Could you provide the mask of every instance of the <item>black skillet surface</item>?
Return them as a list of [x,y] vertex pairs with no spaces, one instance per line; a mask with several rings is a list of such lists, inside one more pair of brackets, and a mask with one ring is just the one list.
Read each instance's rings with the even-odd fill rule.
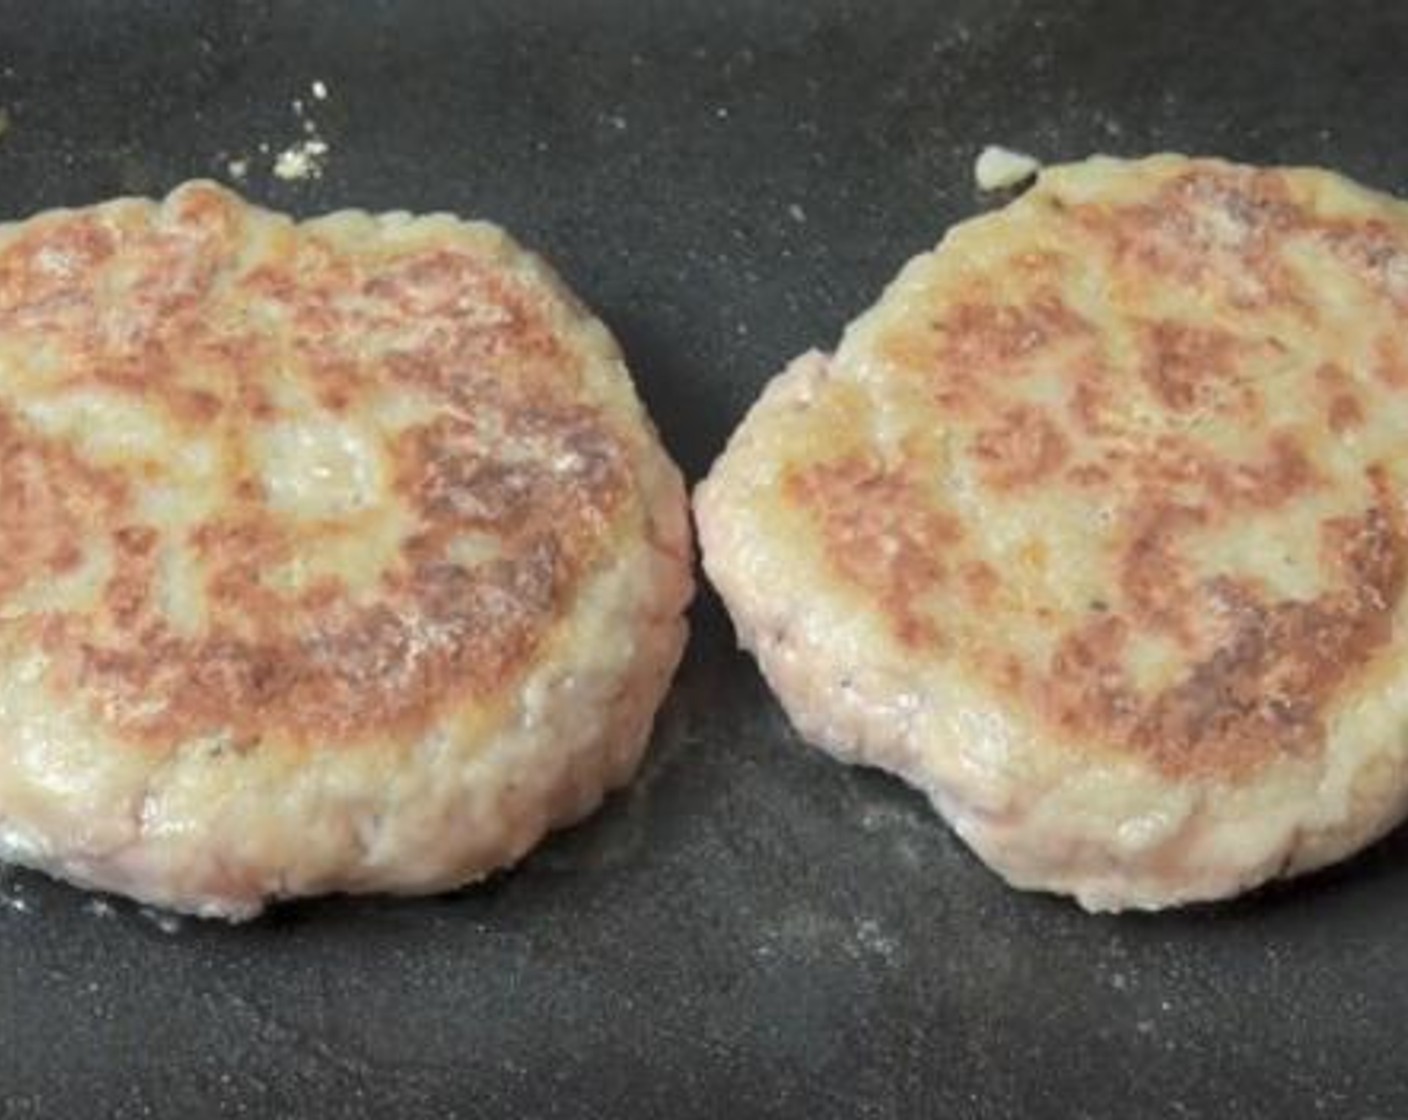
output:
[[[81,893],[18,873],[0,888],[0,1116],[321,1116],[1396,1117],[1408,1115],[1408,1065],[1399,1038],[1408,1008],[1408,836],[1401,835],[1344,869],[1234,904],[1157,917],[1091,918],[1059,900],[1013,894],[976,864],[914,794],[882,776],[843,768],[799,747],[708,597],[696,609],[696,635],[643,777],[587,825],[548,844],[520,870],[457,896],[417,902],[339,900],[290,906],[245,929],[186,922],[172,934],[129,905],[101,917]],[[550,256],[620,335],[667,442],[696,479],[765,379],[805,345],[828,344],[904,259],[982,205],[969,183],[974,151],[995,139],[1050,157],[1174,148],[1257,160],[1326,163],[1388,189],[1408,190],[1407,7],[1394,4],[857,0],[615,3],[26,3],[0,2],[0,99],[12,122],[0,142],[0,210],[11,215],[224,173],[230,158],[250,159],[246,191],[280,208],[443,208],[499,219]],[[284,183],[269,175],[270,155],[300,136],[296,97],[332,148],[322,180]]]

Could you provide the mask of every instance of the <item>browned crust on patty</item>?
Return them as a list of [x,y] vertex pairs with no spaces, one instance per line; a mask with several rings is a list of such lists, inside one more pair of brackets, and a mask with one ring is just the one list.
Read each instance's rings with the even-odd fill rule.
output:
[[821,464],[789,475],[784,486],[790,497],[819,516],[830,562],[844,579],[859,586],[880,603],[900,640],[910,646],[933,646],[942,642],[942,631],[923,608],[923,595],[946,576],[943,558],[946,547],[958,541],[958,521],[932,508],[913,479],[864,458],[856,457]]
[[[1402,518],[1402,483],[1388,462],[1353,443],[1373,420],[1376,397],[1408,383],[1397,319],[1408,306],[1408,222],[1332,210],[1296,173],[1242,168],[1213,161],[1184,161],[1141,172],[1145,182],[1101,198],[1040,184],[1009,212],[977,222],[928,267],[889,297],[905,312],[873,312],[859,334],[887,389],[913,404],[909,428],[933,438],[896,437],[880,460],[827,449],[854,446],[868,416],[818,408],[809,436],[795,438],[779,496],[810,528],[833,578],[862,592],[896,639],[917,654],[963,665],[1061,741],[1138,757],[1166,775],[1246,778],[1281,757],[1313,757],[1323,746],[1327,716],[1386,651],[1404,586],[1408,549]],[[1315,564],[1315,588],[1290,594],[1247,571],[1227,544],[1244,525],[1290,525],[1321,507],[1308,537],[1289,547]],[[1048,556],[1039,506],[1046,496],[1106,512],[1089,536],[1100,585],[1077,607],[1046,588],[1087,578]],[[1335,352],[1342,332],[1306,260],[1321,261],[1366,309],[1368,363],[1313,359],[1316,344]],[[1027,544],[997,554],[986,521],[1026,518]],[[1044,637],[1030,649],[1017,648],[1008,627]]]
[[[270,735],[300,743],[415,736],[449,704],[492,705],[514,685],[551,637],[580,585],[633,515],[632,436],[584,381],[582,352],[561,330],[564,303],[539,277],[508,269],[487,242],[370,243],[355,250],[308,227],[261,222],[262,245],[246,244],[248,209],[224,190],[201,184],[178,191],[162,208],[129,202],[47,216],[0,244],[0,334],[10,354],[30,354],[33,367],[5,373],[57,395],[92,388],[140,403],[176,431],[216,440],[224,487],[208,515],[174,533],[145,523],[138,498],[179,468],[163,462],[88,463],[62,439],[40,431],[0,396],[0,626],[43,649],[62,688],[82,697],[118,739],[157,750],[215,730],[246,746]],[[384,436],[386,498],[410,525],[393,561],[359,591],[327,575],[291,593],[268,578],[280,567],[357,540],[375,509],[310,520],[281,513],[251,457],[250,432],[289,414],[278,393],[290,370],[329,417],[355,415],[375,424],[379,400],[401,391],[425,401],[427,417]],[[112,558],[96,608],[4,612],[12,594],[79,566],[97,550]],[[193,559],[201,575],[204,616],[195,629],[174,625],[161,593],[161,567],[172,547]],[[478,562],[455,558],[454,542],[468,533],[493,545]]]

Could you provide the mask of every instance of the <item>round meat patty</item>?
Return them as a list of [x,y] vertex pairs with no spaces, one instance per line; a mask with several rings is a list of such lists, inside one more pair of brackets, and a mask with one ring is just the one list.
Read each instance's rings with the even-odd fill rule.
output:
[[801,734],[845,759],[890,769],[921,789],[983,859],[1016,886],[1070,893],[1089,909],[1152,908],[1231,894],[1346,857],[1400,821],[1408,794],[1408,611],[1404,600],[1408,451],[1408,206],[1320,170],[1262,170],[1167,155],[1135,162],[1098,159],[1045,171],[1034,189],[1002,211],[962,225],[904,269],[877,306],[851,326],[834,357],[809,353],[769,386],[696,496],[704,565]]
[[458,886],[518,859],[550,828],[579,818],[633,773],[684,642],[691,553],[683,487],[640,407],[615,344],[541,263],[494,227],[441,216],[335,214],[302,223],[252,207],[214,184],[188,183],[159,203],[131,198],[0,227],[0,858],[176,910],[246,919],[270,899],[337,891],[429,892]]

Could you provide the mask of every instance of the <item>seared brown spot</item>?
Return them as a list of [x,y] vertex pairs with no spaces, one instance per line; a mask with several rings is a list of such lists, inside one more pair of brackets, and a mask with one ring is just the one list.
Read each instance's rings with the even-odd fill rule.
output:
[[1012,304],[968,298],[928,321],[891,332],[880,343],[881,352],[898,367],[925,376],[936,404],[954,414],[978,412],[989,405],[996,389],[990,382],[997,377],[1017,377],[1038,367],[1046,352],[1091,333],[1090,324],[1065,304],[1053,290],[1038,290],[1025,302]]
[[981,465],[990,484],[1000,490],[1036,484],[1059,470],[1068,456],[1068,440],[1056,425],[1042,410],[1030,405],[1013,405],[1004,411],[995,426],[981,430],[974,441],[973,454]]
[[1313,310],[1296,275],[1277,254],[1280,240],[1304,225],[1304,214],[1292,201],[1281,176],[1277,172],[1202,165],[1173,176],[1149,201],[1117,205],[1090,204],[1074,208],[1073,218],[1081,228],[1112,246],[1117,271],[1132,290],[1141,292],[1152,284],[1172,281],[1187,287],[1201,286],[1231,307],[1253,310],[1277,309],[1313,319]]
[[[1168,579],[1182,583],[1189,609],[1211,610],[1221,617],[1221,638],[1180,679],[1153,695],[1143,695],[1130,683],[1123,664],[1129,628],[1122,618],[1105,614],[1065,635],[1037,687],[1046,716],[1068,733],[1121,738],[1169,776],[1249,773],[1271,757],[1310,753],[1322,742],[1325,707],[1346,681],[1359,672],[1390,639],[1392,614],[1402,594],[1408,563],[1408,546],[1388,510],[1375,508],[1356,518],[1336,519],[1325,526],[1322,543],[1326,565],[1342,577],[1337,586],[1312,600],[1270,602],[1253,586],[1223,577],[1191,590],[1181,572],[1169,571]],[[1155,598],[1156,611],[1170,610],[1169,597]],[[1128,590],[1146,597],[1147,585]],[[1151,575],[1166,561],[1157,555]]]
[[1408,387],[1408,360],[1397,335],[1384,335],[1377,340],[1375,348],[1377,360],[1373,372],[1377,379],[1390,389],[1402,389]]
[[1204,509],[1145,499],[1136,505],[1128,544],[1124,548],[1120,569],[1121,587],[1136,618],[1153,629],[1170,633],[1185,641],[1191,640],[1192,630],[1191,614],[1196,605],[1191,596],[1190,574],[1177,549],[1183,537],[1191,530],[1205,525],[1209,517]]
[[938,511],[921,486],[903,470],[890,470],[867,458],[856,456],[817,464],[787,475],[784,489],[819,525],[828,563],[843,579],[875,596],[899,641],[913,647],[938,643],[942,637],[922,601],[945,577],[944,552],[961,537],[956,519]]
[[933,325],[940,338],[939,358],[944,364],[962,366],[979,373],[996,373],[1008,370],[1020,359],[1089,330],[1089,324],[1053,293],[1041,293],[1024,305],[1006,305],[984,302],[961,303]]
[[[159,617],[141,617],[150,606],[151,566],[124,562],[109,595],[110,608],[125,629],[149,622],[142,648],[88,648],[78,673],[86,684],[116,697],[131,730],[165,738],[217,727],[255,729],[275,723],[300,736],[355,735],[424,719],[444,697],[491,694],[522,666],[563,608],[563,599],[587,563],[604,519],[620,501],[627,483],[622,449],[585,410],[546,418],[538,411],[517,421],[543,441],[533,454],[547,456],[556,448],[556,466],[505,465],[467,453],[473,437],[433,426],[411,437],[399,490],[420,511],[426,528],[407,544],[408,571],[387,578],[385,603],[358,610],[349,608],[326,580],[293,605],[263,575],[311,545],[260,513],[204,524],[189,540],[207,567],[210,634],[197,642],[181,639],[165,629]],[[495,533],[497,556],[473,568],[440,558],[458,530],[470,526]],[[154,696],[165,701],[156,715],[145,702]]]
[[285,526],[264,515],[261,505],[242,513],[204,523],[191,535],[189,544],[207,568],[207,594],[223,625],[232,629],[257,628],[261,619],[276,619],[286,606],[281,595],[264,585],[265,574],[293,556],[297,542]]
[[1071,393],[1069,408],[1080,428],[1087,435],[1098,436],[1108,434],[1111,430],[1112,413],[1116,406],[1115,394],[1100,370],[1088,368],[1079,368],[1072,371],[1071,376],[1074,383]]
[[1368,218],[1355,220],[1333,219],[1316,223],[1316,232],[1333,253],[1357,272],[1373,296],[1393,303],[1401,310],[1408,308],[1408,243],[1402,230],[1381,219]]
[[1134,741],[1165,771],[1177,774],[1215,771],[1244,772],[1277,754],[1304,754],[1320,746],[1325,706],[1347,679],[1360,672],[1390,637],[1392,612],[1403,592],[1406,544],[1385,510],[1373,509],[1360,518],[1339,519],[1327,525],[1322,544],[1331,566],[1345,573],[1345,584],[1308,602],[1287,601],[1268,604],[1233,584],[1218,588],[1231,621],[1232,636],[1182,681],[1152,700],[1134,733]]
[[125,502],[126,488],[122,482],[87,465],[69,449],[29,432],[0,408],[0,601],[31,581],[73,570],[81,561],[84,540],[94,525],[112,515]]
[[1062,636],[1051,658],[1049,670],[1036,684],[1042,706],[1048,718],[1068,734],[1084,734],[1095,728],[1105,735],[1129,726],[1137,710],[1137,697],[1125,680],[1123,655],[1129,634],[1128,623],[1113,615],[1094,618]]
[[1000,577],[990,564],[979,560],[966,562],[962,568],[962,575],[967,594],[975,607],[982,608],[991,604],[1000,588],[1001,584]]
[[1271,436],[1264,458],[1258,460],[1232,464],[1212,474],[1214,493],[1220,501],[1230,506],[1249,508],[1274,509],[1319,484],[1319,476],[1300,443],[1292,435],[1282,432]]
[[129,629],[137,623],[142,613],[150,607],[158,534],[146,526],[125,526],[112,533],[113,554],[113,573],[109,580],[104,597],[105,604],[116,628]]
[[[271,626],[270,611],[290,608],[262,598],[255,584],[232,577],[212,592],[228,610],[238,601],[257,613],[246,628],[218,627],[199,643],[183,640],[158,625],[146,632],[143,648],[88,648],[77,670],[83,683],[112,697],[128,728],[149,735],[187,735],[216,728],[249,735],[274,725],[298,737],[362,736],[371,729],[416,727],[450,692],[461,697],[499,688],[530,656],[558,610],[572,574],[572,562],[550,538],[529,541],[512,557],[473,571],[446,564],[425,565],[397,584],[395,600],[354,610],[326,590],[301,604],[318,612],[295,629]],[[147,708],[152,697],[165,701],[165,709],[152,715]]]
[[1320,476],[1299,441],[1290,432],[1273,433],[1259,457],[1235,460],[1213,453],[1197,440],[1184,436],[1161,435],[1150,440],[1146,446],[1132,453],[1120,448],[1106,452],[1106,464],[1132,476],[1142,489],[1155,493],[1183,493],[1207,500],[1212,507],[1225,511],[1233,509],[1275,509],[1320,484]]
[[1361,426],[1365,419],[1362,405],[1356,397],[1347,393],[1334,395],[1329,404],[1327,419],[1332,430],[1339,435]]
[[[276,230],[259,265],[241,273],[245,212],[223,191],[188,188],[161,209],[132,208],[110,226],[89,211],[54,218],[0,249],[0,329],[20,353],[30,341],[54,348],[67,386],[94,384],[126,394],[215,444],[229,473],[219,509],[185,534],[138,523],[134,498],[150,483],[178,484],[173,463],[94,469],[71,449],[40,437],[0,404],[0,607],[17,590],[106,550],[112,561],[97,613],[59,609],[9,622],[46,648],[60,677],[92,701],[94,713],[132,740],[161,750],[192,735],[219,732],[246,739],[270,731],[328,743],[421,729],[445,704],[494,699],[524,671],[617,531],[632,483],[626,439],[583,383],[580,353],[562,336],[543,292],[499,271],[492,254],[467,246],[349,252],[306,231]],[[395,562],[357,596],[326,574],[291,592],[273,578],[333,544],[359,538],[368,511],[299,524],[270,508],[242,424],[300,414],[280,393],[338,412],[362,409],[400,381],[426,402],[427,421],[396,430],[388,439],[390,482],[413,527]],[[159,591],[163,563],[174,549],[192,557],[204,613],[194,633],[171,624]],[[464,531],[494,535],[483,562],[457,564],[452,545]]]
[[88,302],[99,270],[116,252],[114,236],[94,216],[81,214],[65,218],[54,218],[23,235],[0,251],[0,318],[27,310],[50,314]]
[[1175,178],[1162,192],[1164,204],[1177,206],[1185,202],[1191,208],[1202,208],[1218,218],[1225,218],[1235,228],[1218,238],[1224,240],[1264,242],[1282,236],[1303,224],[1305,212],[1293,202],[1283,176],[1274,170],[1230,167],[1215,170],[1205,167],[1192,170]]
[[1111,471],[1107,467],[1094,463],[1085,463],[1071,467],[1067,472],[1065,477],[1073,484],[1080,487],[1100,487],[1110,482],[1113,476]]
[[1320,387],[1325,404],[1326,419],[1332,431],[1340,435],[1363,426],[1365,419],[1364,407],[1353,380],[1338,364],[1323,362],[1316,372],[1316,380]]
[[1002,659],[1002,663],[998,674],[998,678],[1004,688],[1014,693],[1025,686],[1027,678],[1027,670],[1019,658],[1010,655]]
[[213,393],[203,390],[173,391],[168,399],[169,407],[176,416],[192,426],[197,427],[208,424],[218,416],[223,407],[221,399]]
[[335,384],[324,387],[320,392],[319,400],[323,407],[334,413],[343,413],[348,411],[352,402],[352,391],[344,384]]
[[1154,494],[1172,494],[1186,492],[1200,495],[1210,490],[1229,466],[1226,460],[1210,452],[1198,440],[1182,435],[1155,435],[1146,439],[1143,446],[1132,448],[1119,444],[1106,451],[1104,458],[1107,464],[1135,480],[1141,489]]
[[1163,405],[1176,411],[1187,411],[1208,405],[1234,373],[1239,340],[1226,330],[1201,328],[1171,321],[1158,321],[1141,327],[1141,344],[1144,356],[1139,372]]

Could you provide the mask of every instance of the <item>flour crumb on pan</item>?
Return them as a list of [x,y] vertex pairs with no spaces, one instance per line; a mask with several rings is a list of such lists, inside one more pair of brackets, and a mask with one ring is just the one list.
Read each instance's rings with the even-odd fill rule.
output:
[[638,402],[617,347],[543,263],[494,226],[439,215],[336,213],[297,224],[209,183],[189,183],[159,202],[129,198],[0,226],[0,858],[167,909],[240,919],[281,898],[336,892],[424,893],[456,887],[516,861],[549,829],[578,819],[633,774],[684,641],[691,554],[683,486]]
[[979,189],[986,192],[1007,190],[1018,186],[1033,178],[1040,170],[1042,164],[1034,157],[999,146],[988,145],[981,151],[974,164],[974,178]]
[[1408,807],[1408,462],[1402,451],[1408,416],[1408,206],[1329,173],[1166,156],[1131,162],[1101,158],[1044,170],[1034,187],[1004,209],[953,228],[937,249],[913,260],[831,354],[805,354],[765,390],[695,497],[704,565],[763,671],[803,735],[844,759],[887,768],[919,787],[979,855],[1015,885],[1073,894],[1089,909],[1152,908],[1223,897],[1345,858],[1395,825]]
[[321,178],[329,148],[328,144],[320,139],[304,139],[277,153],[273,167],[274,176],[287,182]]
[[[277,179],[287,182],[302,182],[321,178],[326,168],[332,147],[321,131],[318,119],[312,112],[314,106],[327,101],[330,96],[329,85],[321,79],[315,79],[307,84],[312,103],[302,97],[293,97],[289,104],[302,134],[300,138],[276,151],[267,171]],[[241,154],[225,160],[225,170],[231,181],[241,183],[248,177],[252,162],[249,156]],[[267,157],[271,151],[271,143],[264,141],[257,145],[258,154]]]

